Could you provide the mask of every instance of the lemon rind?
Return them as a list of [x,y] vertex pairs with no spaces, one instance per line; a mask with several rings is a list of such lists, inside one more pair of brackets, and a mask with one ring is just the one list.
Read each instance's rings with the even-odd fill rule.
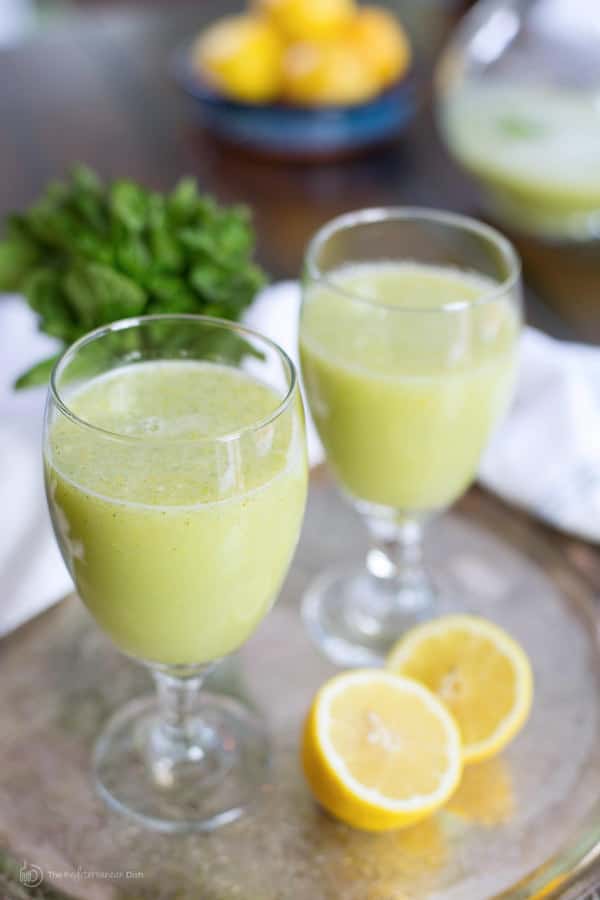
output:
[[[351,794],[370,806],[393,813],[415,813],[438,809],[450,797],[459,782],[462,772],[462,748],[459,730],[452,716],[432,692],[414,680],[388,672],[369,669],[343,673],[331,679],[319,692],[317,710],[316,729],[321,752],[333,774]],[[329,711],[332,700],[350,684],[372,683],[375,678],[381,679],[395,689],[420,697],[443,725],[447,743],[447,754],[448,766],[435,791],[425,795],[414,795],[408,800],[391,800],[373,789],[366,788],[350,773],[344,760],[340,757],[328,736]]]
[[529,659],[519,644],[499,626],[480,617],[466,614],[459,614],[444,617],[415,627],[403,638],[388,656],[387,667],[392,670],[414,655],[414,648],[424,639],[447,634],[450,629],[460,629],[487,638],[509,659],[516,674],[516,692],[517,702],[508,716],[501,720],[494,732],[485,739],[463,747],[463,759],[465,763],[480,761],[500,751],[517,733],[527,719],[532,705],[534,679]]

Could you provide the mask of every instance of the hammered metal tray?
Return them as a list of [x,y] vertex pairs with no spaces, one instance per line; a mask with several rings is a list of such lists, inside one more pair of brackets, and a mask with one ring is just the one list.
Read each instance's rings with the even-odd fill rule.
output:
[[[92,742],[106,716],[122,702],[150,688],[144,671],[116,653],[73,597],[0,643],[0,891],[0,897],[57,897],[222,900],[478,900],[563,896],[567,884],[595,855],[600,839],[600,657],[591,590],[565,562],[553,557],[541,529],[477,491],[454,512],[433,526],[428,550],[448,589],[458,596],[465,587],[480,598],[479,612],[501,623],[524,644],[533,662],[536,681],[535,709],[525,730],[500,758],[469,770],[457,794],[440,815],[407,831],[378,836],[361,834],[331,820],[316,807],[305,786],[298,764],[299,730],[312,693],[335,670],[311,647],[299,620],[299,600],[310,578],[328,562],[354,558],[366,548],[361,525],[323,476],[313,480],[301,544],[281,599],[240,656],[223,665],[214,677],[216,688],[248,697],[265,713],[274,739],[273,775],[251,815],[213,834],[170,837],[146,832],[107,810],[93,792],[89,768]],[[24,884],[24,872],[42,873],[39,888]]]

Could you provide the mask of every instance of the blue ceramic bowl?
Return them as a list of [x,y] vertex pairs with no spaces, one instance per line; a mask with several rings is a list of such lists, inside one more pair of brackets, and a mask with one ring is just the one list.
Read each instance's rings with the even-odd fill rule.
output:
[[276,103],[261,105],[232,100],[217,92],[205,83],[192,62],[191,48],[193,44],[189,43],[176,52],[173,59],[173,71],[177,82],[187,95],[194,101],[204,126],[220,138],[251,151],[267,155],[307,161],[358,153],[387,141],[399,134],[412,118],[416,104],[414,77],[412,72],[368,102],[349,106],[306,107]]

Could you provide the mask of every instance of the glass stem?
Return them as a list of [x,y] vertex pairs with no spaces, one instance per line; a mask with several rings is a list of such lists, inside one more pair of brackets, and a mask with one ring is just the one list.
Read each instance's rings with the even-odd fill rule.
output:
[[367,521],[371,542],[366,561],[367,569],[379,586],[392,593],[398,606],[405,611],[416,611],[432,605],[434,591],[424,562],[423,549],[423,537],[426,525],[426,518],[392,517],[387,518],[368,516]]
[[147,743],[148,761],[159,783],[168,785],[172,777],[173,768],[186,762],[197,763],[205,757],[207,748],[212,745],[214,736],[210,727],[202,723],[199,712],[202,687],[209,672],[213,666],[209,665],[167,669],[152,668],[152,672],[157,692],[158,716]]

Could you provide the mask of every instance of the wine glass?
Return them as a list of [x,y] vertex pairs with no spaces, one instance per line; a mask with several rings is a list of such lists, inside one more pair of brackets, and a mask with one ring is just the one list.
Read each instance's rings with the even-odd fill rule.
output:
[[307,592],[303,604],[303,618],[313,640],[335,662],[342,665],[378,664],[407,627],[453,604],[436,591],[422,559],[422,536],[427,523],[461,496],[475,477],[480,457],[509,402],[515,380],[518,336],[521,322],[520,265],[511,244],[495,230],[469,218],[433,210],[392,208],[366,210],[341,216],[323,227],[311,241],[306,257],[300,327],[301,366],[309,405],[333,473],[344,495],[365,520],[371,543],[365,563],[338,566],[320,576]]
[[94,766],[97,785],[108,804],[161,831],[209,830],[238,817],[264,779],[269,748],[260,719],[237,700],[203,690],[203,682],[216,661],[240,648],[270,609],[289,566],[299,534],[305,502],[307,477],[303,416],[295,369],[287,354],[269,339],[231,322],[199,316],[171,315],[130,319],[102,327],[76,342],[58,361],[51,378],[45,419],[44,456],[48,502],[58,543],[85,606],[121,651],[148,666],[156,686],[156,696],[133,701],[115,714],[95,745]]

